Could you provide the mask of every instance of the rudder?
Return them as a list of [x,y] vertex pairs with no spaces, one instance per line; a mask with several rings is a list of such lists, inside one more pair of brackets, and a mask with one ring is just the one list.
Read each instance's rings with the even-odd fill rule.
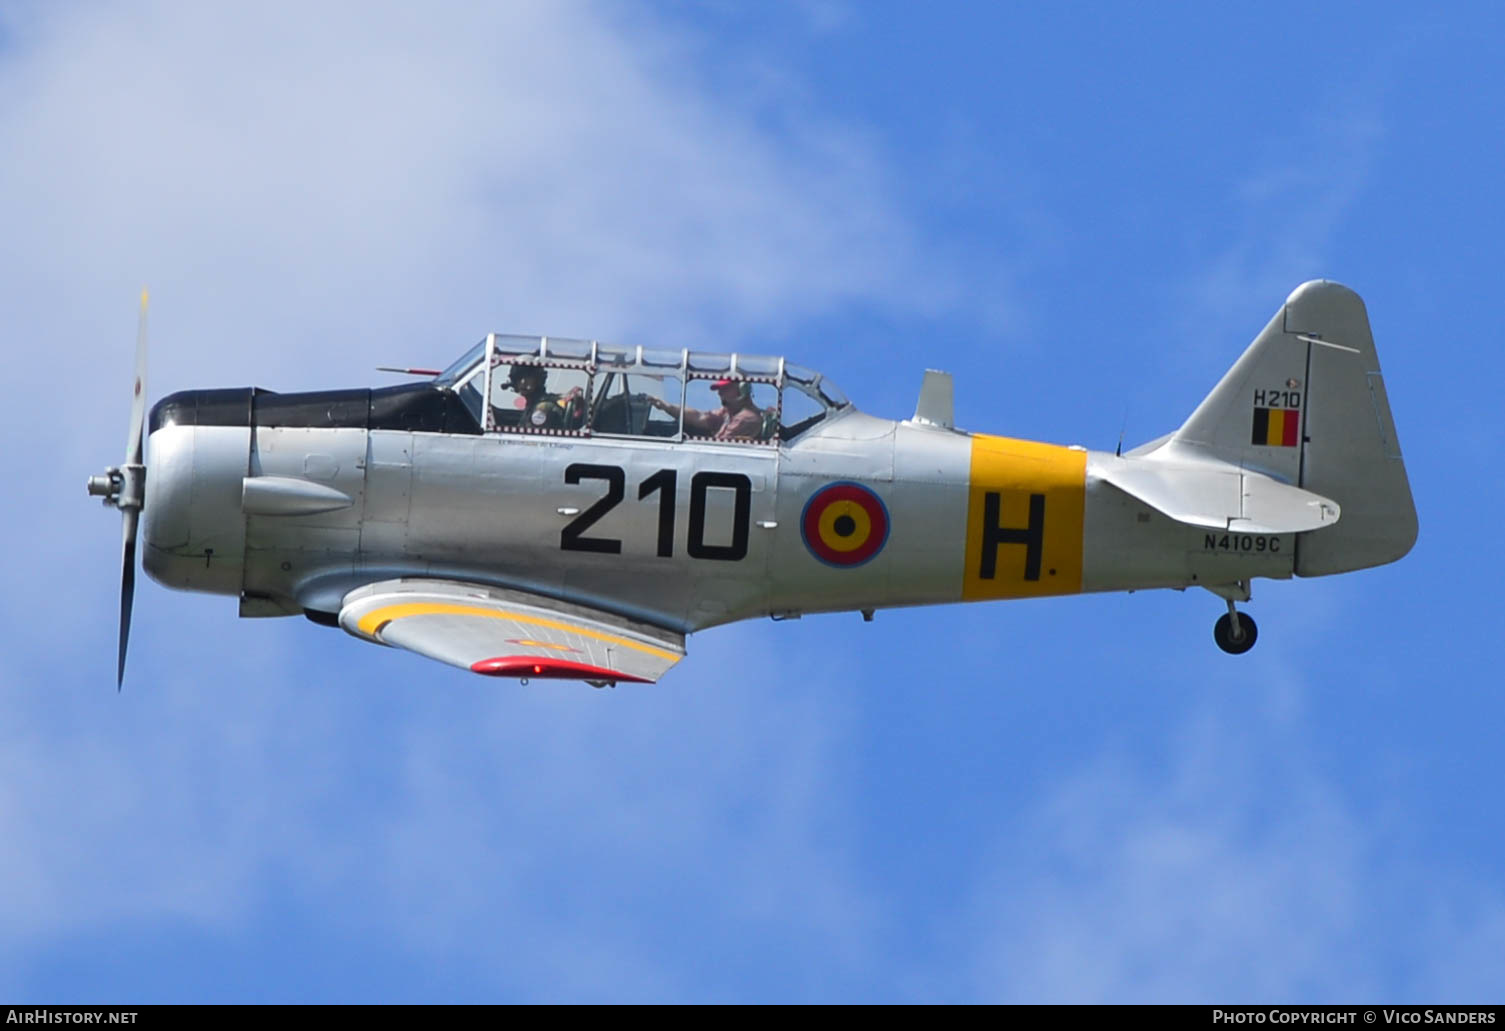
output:
[[1305,416],[1305,439],[1300,486],[1337,499],[1343,506],[1343,516],[1333,528],[1301,536],[1295,570],[1302,577],[1343,572],[1393,562],[1408,553],[1417,538],[1418,522],[1365,306],[1357,293],[1335,282],[1315,281],[1304,284],[1291,295],[1284,308],[1285,333],[1306,344],[1308,351],[1308,389],[1312,402]]

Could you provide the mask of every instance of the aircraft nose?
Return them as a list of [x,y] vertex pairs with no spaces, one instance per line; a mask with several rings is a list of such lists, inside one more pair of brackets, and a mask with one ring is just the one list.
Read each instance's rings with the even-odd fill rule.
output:
[[142,561],[149,575],[166,586],[237,595],[242,587],[246,521],[240,507],[242,479],[246,475],[250,453],[251,389],[199,390],[172,394],[158,402],[150,411],[145,516],[146,546]]

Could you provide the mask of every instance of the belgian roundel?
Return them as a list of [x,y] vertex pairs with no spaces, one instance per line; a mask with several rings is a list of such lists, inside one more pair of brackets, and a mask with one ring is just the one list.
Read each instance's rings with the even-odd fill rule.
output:
[[818,490],[805,505],[801,518],[801,537],[812,555],[825,564],[838,567],[855,567],[868,562],[882,550],[889,534],[890,524],[886,506],[876,493],[854,482],[837,482]]

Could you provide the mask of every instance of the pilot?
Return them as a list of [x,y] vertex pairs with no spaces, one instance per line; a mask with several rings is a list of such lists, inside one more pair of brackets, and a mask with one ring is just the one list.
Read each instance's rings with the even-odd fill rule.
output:
[[[688,407],[683,408],[684,425],[687,431],[721,440],[734,439],[758,440],[763,437],[764,413],[751,401],[751,383],[722,378],[712,384],[722,403],[722,408],[705,413]],[[654,397],[651,404],[672,416],[678,416],[682,408]]]
[[523,420],[521,427],[524,431],[530,430],[576,428],[584,410],[579,387],[575,388],[563,397],[546,391],[547,372],[542,366],[514,363],[509,372],[509,385],[522,398]]

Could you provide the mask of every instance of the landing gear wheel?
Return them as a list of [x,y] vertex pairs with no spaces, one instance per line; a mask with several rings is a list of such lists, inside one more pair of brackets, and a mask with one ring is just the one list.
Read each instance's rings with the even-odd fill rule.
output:
[[1217,620],[1213,632],[1216,643],[1224,651],[1231,654],[1243,654],[1253,647],[1257,639],[1257,625],[1248,613],[1238,612],[1238,634],[1234,630],[1232,605],[1229,613],[1224,615]]

